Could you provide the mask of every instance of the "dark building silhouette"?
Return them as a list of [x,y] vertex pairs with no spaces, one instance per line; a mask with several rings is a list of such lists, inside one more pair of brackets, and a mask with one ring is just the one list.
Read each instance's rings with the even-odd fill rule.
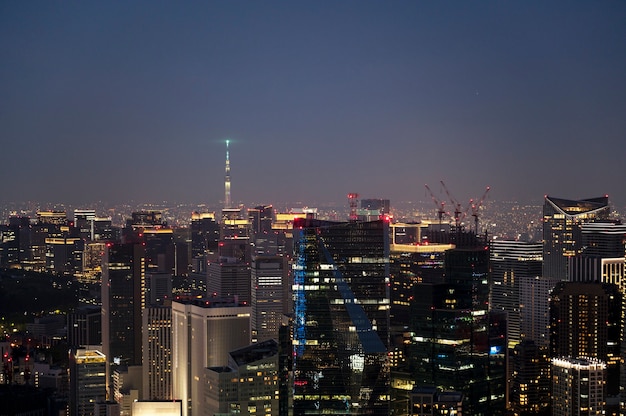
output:
[[[506,313],[489,310],[489,250],[476,239],[473,247],[455,248],[445,252],[445,283],[423,283],[415,286],[412,319],[409,326],[412,336],[408,353],[409,369],[417,385],[433,386],[463,393],[463,413],[475,415],[495,415],[504,413],[505,407],[507,344],[507,332]],[[469,241],[469,236],[461,236],[456,241]]]
[[142,337],[142,310],[145,306],[145,246],[141,243],[107,243],[103,264],[102,289],[102,337],[103,351],[109,364],[123,365],[141,365]]
[[94,345],[100,345],[102,342],[102,315],[101,308],[97,306],[85,306],[75,310],[67,314],[67,331],[68,345],[71,347],[76,347]]

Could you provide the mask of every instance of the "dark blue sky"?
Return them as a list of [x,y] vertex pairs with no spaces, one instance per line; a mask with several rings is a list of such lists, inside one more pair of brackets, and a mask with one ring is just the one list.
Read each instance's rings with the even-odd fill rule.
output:
[[232,199],[246,203],[343,201],[347,192],[358,192],[365,197],[387,197],[394,201],[425,200],[424,183],[439,191],[438,181],[444,180],[459,199],[479,196],[488,184],[493,199],[539,200],[546,194],[572,199],[608,194],[617,205],[625,205],[626,95],[626,1],[420,2],[353,1],[250,1],[198,2],[126,1],[0,2],[0,201],[56,201],[78,204],[93,201],[170,201],[215,203],[223,198],[224,138],[232,139]]

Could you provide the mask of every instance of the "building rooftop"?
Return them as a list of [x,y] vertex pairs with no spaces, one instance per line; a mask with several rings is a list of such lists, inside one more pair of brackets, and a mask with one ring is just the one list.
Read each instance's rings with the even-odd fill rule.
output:
[[231,352],[230,355],[236,364],[239,366],[252,363],[276,355],[278,352],[278,343],[274,340],[268,340],[260,343],[251,345]]

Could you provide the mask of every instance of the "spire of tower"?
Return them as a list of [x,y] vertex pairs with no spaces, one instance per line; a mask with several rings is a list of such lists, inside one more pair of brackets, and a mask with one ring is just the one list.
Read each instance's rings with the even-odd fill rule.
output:
[[230,178],[230,171],[229,148],[229,140],[226,140],[226,152],[225,175],[225,192],[224,207],[227,208],[231,207]]

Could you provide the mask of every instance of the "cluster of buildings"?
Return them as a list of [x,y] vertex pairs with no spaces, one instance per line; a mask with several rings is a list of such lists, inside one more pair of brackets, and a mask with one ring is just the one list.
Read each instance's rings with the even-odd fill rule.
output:
[[626,411],[625,272],[626,225],[611,219],[608,197],[574,200],[545,197],[543,212],[543,239],[539,242],[499,240],[443,221],[403,223],[394,220],[388,199],[358,200],[358,194],[349,194],[350,214],[344,222],[319,218],[314,208],[278,213],[269,205],[246,209],[230,206],[230,165],[227,156],[225,207],[220,213],[193,213],[189,228],[170,228],[156,211],[135,212],[122,228],[88,210],[76,211],[70,221],[64,212],[39,212],[36,219],[14,217],[0,229],[0,266],[69,275],[100,287],[92,300],[67,315],[66,335],[69,352],[67,372],[26,357],[15,363],[8,344],[0,342],[3,359],[2,384],[53,387],[68,399],[53,414],[108,415],[176,414],[181,416],[358,414],[379,415],[620,415]]
[[[610,219],[608,199],[570,200],[545,197],[542,242],[501,241],[441,222],[395,223],[387,201],[367,200],[343,222],[321,220],[313,208],[277,214],[270,205],[251,209],[225,208],[220,214],[195,212],[187,232],[168,227],[157,212],[136,212],[123,228],[96,226],[96,215],[85,221],[81,210],[69,221],[61,212],[41,213],[35,222],[21,220],[24,229],[38,235],[45,224],[49,234],[65,233],[64,240],[76,239],[85,247],[100,244],[99,264],[93,278],[78,272],[75,278],[101,281],[98,300],[67,314],[66,335],[70,352],[67,372],[37,362],[6,365],[11,356],[5,345],[3,383],[55,387],[67,396],[67,406],[58,408],[71,415],[150,414],[152,407],[183,416],[239,414],[510,415],[623,414],[625,401],[624,278],[626,225]],[[68,273],[51,265],[73,263],[53,250],[55,236],[39,238],[47,247],[17,249],[20,239],[3,242],[3,260],[27,253],[25,262],[5,262],[3,266]],[[20,368],[33,376],[20,379],[11,378],[9,368]],[[35,252],[46,253],[47,263],[33,261]]]

